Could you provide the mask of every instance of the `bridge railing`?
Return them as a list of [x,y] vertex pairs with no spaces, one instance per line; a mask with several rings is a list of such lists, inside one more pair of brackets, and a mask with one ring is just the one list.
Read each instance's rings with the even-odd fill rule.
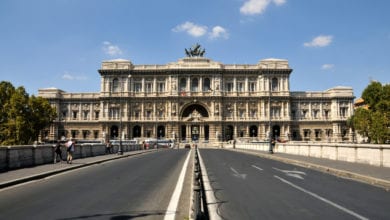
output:
[[[0,172],[13,169],[28,167],[45,164],[52,163],[54,162],[55,154],[55,145],[51,144],[47,145],[34,145],[12,146],[0,146]],[[75,150],[73,154],[74,159],[90,157],[106,154],[106,144],[75,144]],[[137,150],[141,150],[142,148],[141,144],[122,144],[122,151],[124,152]],[[61,145],[62,155],[62,159],[66,160],[66,147]],[[118,145],[113,145],[113,151],[114,153],[118,151]]]
[[[390,145],[365,144],[339,143],[322,143],[292,142],[285,143],[276,143],[274,150],[275,153],[282,153],[313,157],[344,161],[350,162],[367,164],[377,166],[390,167]],[[265,151],[269,150],[269,142],[260,142],[258,143],[236,143],[234,147],[238,149],[243,149]],[[223,146],[226,148],[233,148],[233,144]]]

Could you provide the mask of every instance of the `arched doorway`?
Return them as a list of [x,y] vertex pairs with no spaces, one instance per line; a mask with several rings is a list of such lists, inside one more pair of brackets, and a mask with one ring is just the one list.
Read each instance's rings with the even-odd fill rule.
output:
[[198,141],[208,140],[210,136],[209,133],[209,126],[207,123],[207,118],[209,117],[209,113],[205,106],[201,104],[197,103],[192,103],[184,108],[181,112],[181,117],[182,121],[181,125],[180,134],[181,140],[188,140],[197,142]]
[[118,138],[119,132],[118,126],[114,125],[112,127],[111,125],[110,133],[110,137],[111,139],[115,139]]
[[234,129],[232,125],[229,125],[225,127],[225,135],[224,137],[225,141],[228,141],[233,139],[234,131]]
[[278,125],[274,125],[272,128],[272,136],[274,140],[275,138],[275,140],[280,138],[280,126]]
[[254,125],[250,127],[250,137],[257,137],[258,135],[258,127]]
[[165,126],[160,125],[160,126],[157,127],[157,135],[158,139],[164,138],[165,136]]
[[136,138],[141,137],[141,127],[137,125],[133,127],[133,137]]

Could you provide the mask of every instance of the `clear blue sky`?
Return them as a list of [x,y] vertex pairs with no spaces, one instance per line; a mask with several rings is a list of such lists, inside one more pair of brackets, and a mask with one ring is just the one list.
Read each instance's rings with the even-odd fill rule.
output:
[[390,80],[390,0],[384,0],[195,0],[37,0],[0,0],[0,81],[9,81],[15,86],[24,86],[29,94],[37,94],[39,88],[55,87],[70,92],[98,92],[100,88],[100,77],[97,71],[103,60],[122,58],[131,60],[135,64],[165,64],[185,57],[184,50],[199,42],[206,50],[206,57],[227,64],[256,64],[260,59],[273,58],[287,59],[293,71],[290,83],[292,91],[322,91],[335,86],[353,86],[355,96],[359,97],[363,89],[373,80],[388,84]]

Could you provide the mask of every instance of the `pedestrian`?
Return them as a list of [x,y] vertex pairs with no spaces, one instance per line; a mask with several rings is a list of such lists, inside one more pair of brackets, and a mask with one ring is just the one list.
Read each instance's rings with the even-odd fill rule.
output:
[[58,140],[55,146],[55,152],[54,163],[56,163],[57,159],[57,157],[59,157],[59,161],[62,162],[62,152],[61,147],[60,140]]
[[66,145],[67,149],[67,163],[72,164],[73,156],[75,142],[71,141],[73,140],[71,138],[67,143]]
[[112,154],[112,143],[109,141],[107,141],[106,146],[106,154]]

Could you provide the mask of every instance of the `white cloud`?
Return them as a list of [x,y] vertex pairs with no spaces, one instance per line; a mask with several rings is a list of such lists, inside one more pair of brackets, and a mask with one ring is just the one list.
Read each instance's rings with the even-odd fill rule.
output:
[[334,68],[334,64],[323,64],[321,68],[321,69],[325,70],[329,70]]
[[210,32],[209,36],[211,39],[222,38],[226,39],[230,36],[229,35],[226,29],[220,26],[217,26],[213,27],[211,32]]
[[321,35],[316,37],[310,42],[308,42],[304,43],[304,46],[307,47],[324,47],[330,45],[331,42],[332,44],[333,36],[329,35]]
[[122,50],[116,45],[114,45],[111,43],[107,41],[106,41],[104,42],[103,43],[103,51],[107,54],[111,56],[115,56],[120,55],[122,54]]
[[79,75],[75,76],[75,75],[70,73],[66,71],[65,71],[61,78],[65,80],[72,80],[70,81],[75,80],[79,81],[82,80],[87,80],[87,77],[83,76],[77,76]]
[[273,3],[278,6],[280,6],[286,3],[286,0],[248,0],[241,6],[240,11],[241,13],[245,15],[249,15],[262,14],[271,3]]
[[229,35],[227,30],[221,26],[218,25],[213,27],[209,33],[208,31],[209,27],[202,25],[195,24],[192,22],[188,22],[188,21],[178,25],[171,30],[174,32],[185,32],[191,36],[194,37],[201,37],[207,34],[209,34],[208,35],[210,39],[214,39],[221,38],[228,39]]
[[172,31],[177,32],[185,32],[190,35],[194,37],[200,37],[206,34],[207,32],[207,27],[205,26],[195,24],[187,21],[187,22],[184,23],[176,26],[176,27],[172,29]]

